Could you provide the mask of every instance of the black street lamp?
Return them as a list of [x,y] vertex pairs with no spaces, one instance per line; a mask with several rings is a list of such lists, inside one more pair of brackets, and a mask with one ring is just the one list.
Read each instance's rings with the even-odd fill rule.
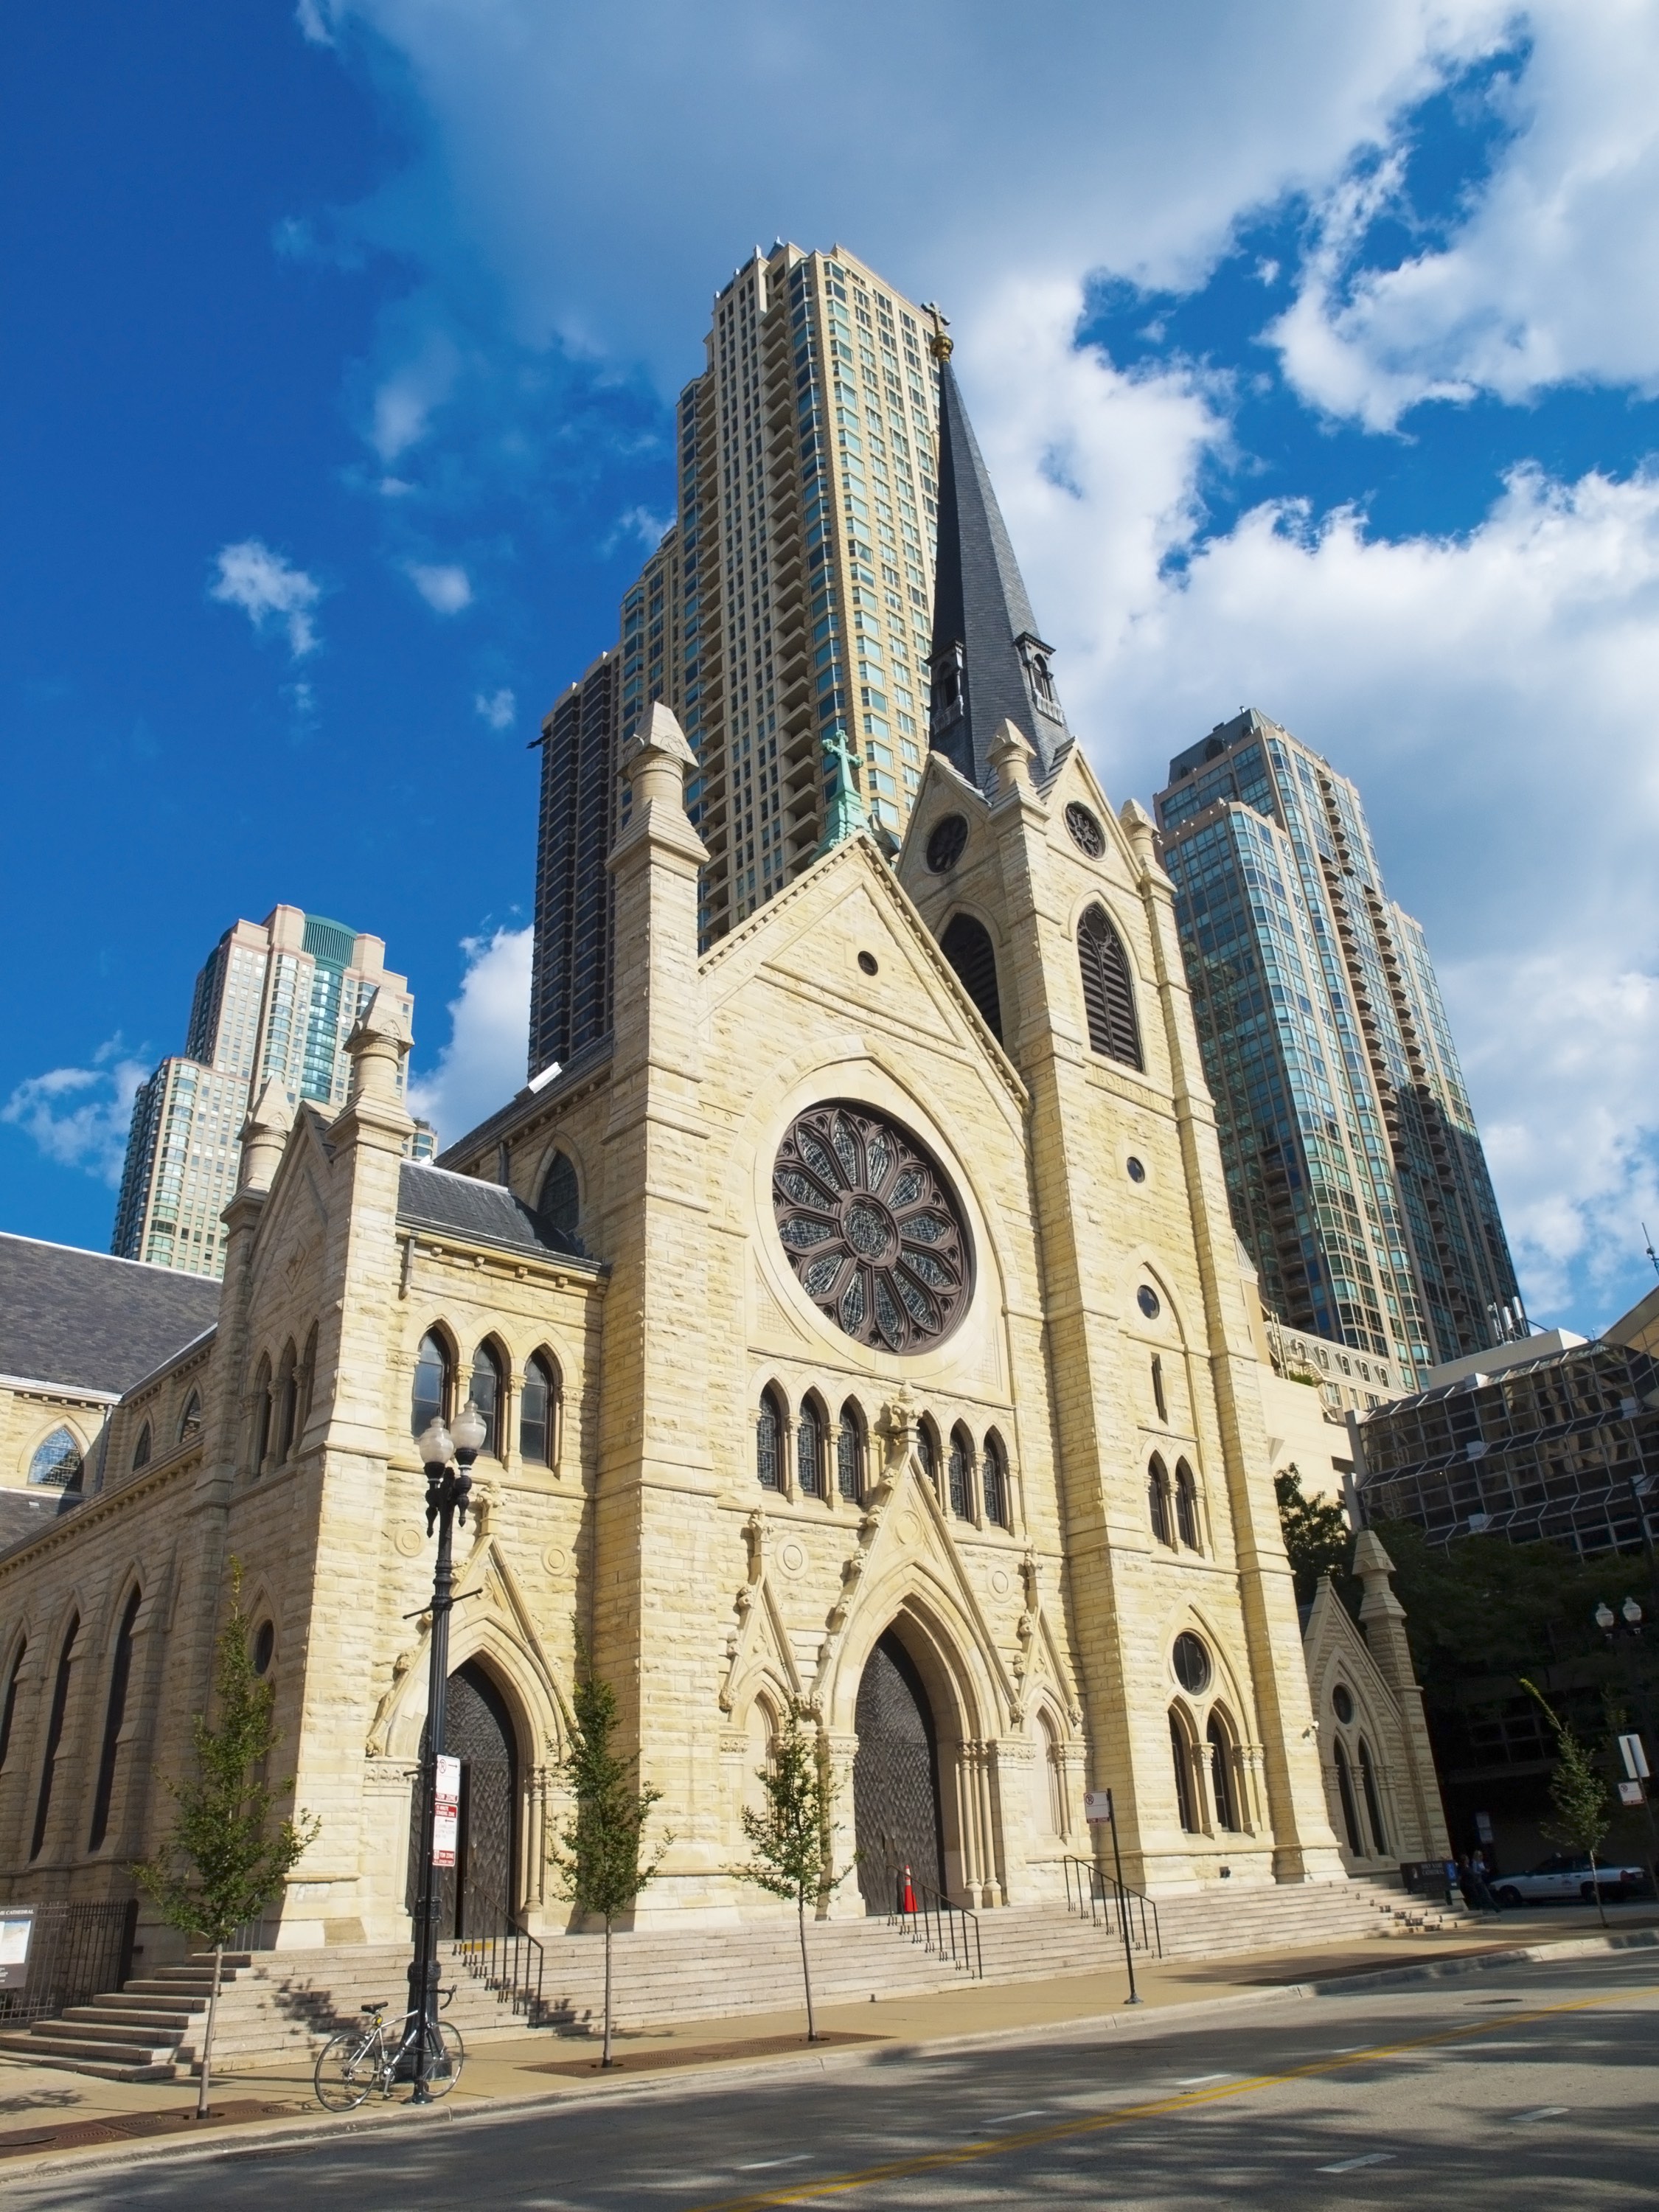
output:
[[447,1676],[449,1617],[453,1607],[453,1529],[457,1518],[465,1522],[471,1486],[471,1468],[488,1435],[488,1425],[471,1400],[455,1420],[453,1437],[439,1414],[422,1434],[416,1444],[427,1476],[427,1533],[439,1532],[431,1610],[427,1743],[421,1776],[421,1863],[414,1929],[414,1954],[409,1975],[410,2011],[419,2015],[412,2100],[418,2104],[431,2101],[427,2081],[431,2057],[438,2051],[439,1964],[437,1921],[439,1887],[434,1865],[437,1763],[443,1748]]

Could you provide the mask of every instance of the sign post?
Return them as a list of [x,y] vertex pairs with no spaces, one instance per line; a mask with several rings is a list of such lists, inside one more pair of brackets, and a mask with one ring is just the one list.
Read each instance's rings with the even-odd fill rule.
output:
[[33,1907],[12,1907],[0,1912],[0,1990],[13,1991],[27,1987],[34,1917]]
[[1656,1894],[1659,1896],[1659,1834],[1648,1789],[1650,1768],[1642,1736],[1635,1732],[1620,1734],[1617,1740],[1626,1778],[1619,1784],[1620,1802],[1629,1808],[1641,1803],[1644,1808],[1650,1832],[1650,1850],[1647,1870]]
[[1143,2002],[1137,1992],[1127,1896],[1121,1876],[1121,1850],[1111,1789],[1103,1791],[1085,1791],[1085,1820],[1091,1826],[1106,1825],[1110,1826],[1114,1856],[1115,1881],[1128,1982],[1127,2004],[1137,2005]]
[[453,1869],[456,1866],[459,1836],[459,1803],[461,1762],[457,1755],[440,1755],[435,1762],[432,1863],[434,1868]]

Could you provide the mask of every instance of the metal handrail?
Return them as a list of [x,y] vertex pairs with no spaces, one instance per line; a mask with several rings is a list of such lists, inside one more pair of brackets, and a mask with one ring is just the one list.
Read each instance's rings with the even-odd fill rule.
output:
[[1094,1925],[1104,1925],[1110,1933],[1122,1935],[1126,1925],[1131,1947],[1160,1959],[1163,1955],[1156,1903],[1147,1896],[1121,1883],[1097,1863],[1067,1854],[1063,1860],[1068,1910],[1089,1917]]
[[522,1929],[513,1927],[489,1936],[457,1938],[453,1944],[453,1954],[472,1978],[495,1991],[514,2011],[525,2014],[533,2021],[538,2017],[544,2004],[544,1951],[541,1942]]
[[910,1940],[974,1978],[984,1978],[979,1916],[969,1908],[954,1904],[939,1890],[896,1862],[887,1869],[888,1893],[893,1900],[886,1917],[889,1926],[898,1926],[910,1936]]

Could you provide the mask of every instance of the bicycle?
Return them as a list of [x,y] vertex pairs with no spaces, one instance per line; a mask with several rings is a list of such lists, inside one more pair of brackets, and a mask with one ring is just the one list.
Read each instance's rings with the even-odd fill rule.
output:
[[[368,2029],[343,2029],[331,2037],[318,2057],[313,2078],[318,2103],[332,2112],[348,2112],[362,2104],[377,2087],[388,2100],[398,2083],[413,2086],[422,2015],[414,2010],[392,2018],[393,2041],[387,2040],[388,2015],[384,2004],[370,2002],[360,2008],[371,2016]],[[428,2094],[434,2099],[447,2095],[459,2078],[465,2058],[464,2044],[458,2030],[447,2022],[437,2021],[429,2025],[426,2076]],[[456,1992],[453,1985],[440,1993],[446,2008]]]

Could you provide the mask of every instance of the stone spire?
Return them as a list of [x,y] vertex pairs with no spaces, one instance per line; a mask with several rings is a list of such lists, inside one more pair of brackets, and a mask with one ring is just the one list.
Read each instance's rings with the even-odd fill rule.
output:
[[930,741],[963,775],[990,796],[997,787],[989,757],[995,732],[1009,720],[1031,738],[1040,781],[1072,738],[1051,676],[1053,648],[1042,641],[1003,518],[950,362],[951,342],[936,310],[930,347],[940,368],[939,509],[931,670]]

